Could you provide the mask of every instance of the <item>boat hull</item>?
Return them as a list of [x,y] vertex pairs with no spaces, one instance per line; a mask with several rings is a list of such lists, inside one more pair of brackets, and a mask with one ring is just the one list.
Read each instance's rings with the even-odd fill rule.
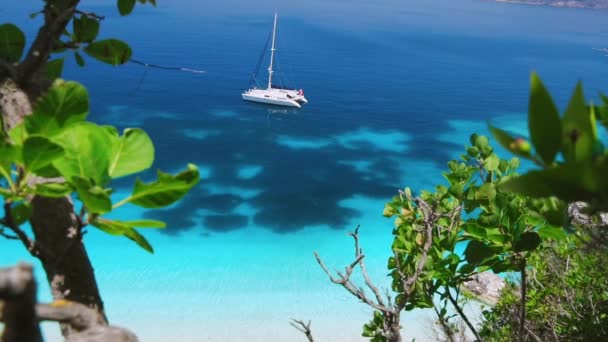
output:
[[245,94],[242,94],[243,101],[244,100],[256,102],[275,105],[280,106],[284,106],[301,108],[301,105],[297,102],[293,100],[285,99],[262,98]]
[[305,98],[293,91],[287,90],[270,88],[268,89],[260,89],[254,88],[242,93],[242,97],[244,100],[274,105],[301,108],[301,104],[305,102]]

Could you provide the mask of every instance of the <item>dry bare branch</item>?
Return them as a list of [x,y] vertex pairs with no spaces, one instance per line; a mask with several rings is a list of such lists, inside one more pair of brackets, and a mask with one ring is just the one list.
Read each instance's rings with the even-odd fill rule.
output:
[[300,320],[293,319],[290,321],[290,325],[301,332],[304,333],[307,338],[309,342],[314,342],[314,341],[310,327],[311,323],[310,319],[307,324]]

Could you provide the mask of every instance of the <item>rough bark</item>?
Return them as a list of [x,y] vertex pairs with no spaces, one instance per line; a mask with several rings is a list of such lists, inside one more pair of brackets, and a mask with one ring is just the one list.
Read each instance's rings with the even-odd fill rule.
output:
[[36,304],[36,283],[33,276],[32,265],[21,263],[14,267],[0,269],[0,321],[5,324],[5,329],[0,338],[0,342],[39,342],[43,341],[38,321],[50,321],[59,322],[69,327],[74,332],[66,338],[66,342],[136,342],[137,338],[133,333],[123,328],[106,325],[105,320],[99,312],[82,304],[63,300],[55,301],[51,304]]
[[0,319],[4,322],[5,328],[1,336],[0,341],[5,342],[42,342],[42,336],[35,313],[36,295],[36,285],[33,276],[31,265],[20,263],[16,267],[5,269],[0,269],[0,300],[5,301],[1,306]]

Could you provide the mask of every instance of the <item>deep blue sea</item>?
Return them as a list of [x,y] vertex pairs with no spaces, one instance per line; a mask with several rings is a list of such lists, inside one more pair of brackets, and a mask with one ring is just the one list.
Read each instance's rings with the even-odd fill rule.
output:
[[[337,285],[331,284],[314,259],[312,251],[318,251],[330,267],[341,268],[352,260],[352,240],[344,234],[361,224],[361,239],[370,273],[381,287],[389,287],[385,265],[390,249],[392,222],[382,217],[383,204],[406,185],[418,191],[442,182],[441,173],[449,159],[457,158],[472,132],[485,133],[488,121],[525,136],[529,72],[537,70],[563,109],[576,82],[583,79],[588,98],[596,98],[599,90],[608,91],[608,58],[593,48],[608,47],[608,12],[502,4],[478,0],[393,0],[225,1],[158,0],[158,7],[138,6],[130,17],[119,17],[113,1],[82,1],[82,8],[105,15],[100,37],[124,39],[132,45],[135,59],[157,64],[203,69],[205,75],[149,69],[133,64],[115,68],[88,59],[85,69],[77,67],[72,57],[68,55],[64,77],[87,85],[92,100],[91,121],[123,127],[144,127],[156,145],[155,168],[142,176],[150,180],[155,170],[177,171],[190,162],[198,165],[203,176],[199,186],[185,199],[168,210],[151,212],[128,206],[113,215],[131,219],[143,217],[165,220],[169,226],[163,231],[144,231],[156,250],[151,256],[126,239],[107,236],[90,228],[86,241],[111,322],[132,328],[143,341],[303,341],[305,337],[288,325],[289,318],[310,319],[318,341],[361,341],[361,325],[369,320],[371,311]],[[245,102],[241,98],[270,31],[275,10],[279,16],[277,40],[281,75],[303,90],[311,103],[297,110]],[[28,18],[43,2],[30,0],[2,4],[0,22],[15,22],[26,28],[30,40],[40,22]],[[403,317],[404,336],[422,341],[429,340],[430,318],[415,312]],[[1,240],[0,265],[31,259],[19,243]],[[117,200],[129,193],[133,178],[114,183]],[[48,341],[60,340],[57,327],[44,326]],[[40,284],[40,300],[50,300],[48,285]],[[39,279],[45,279],[37,263]]]

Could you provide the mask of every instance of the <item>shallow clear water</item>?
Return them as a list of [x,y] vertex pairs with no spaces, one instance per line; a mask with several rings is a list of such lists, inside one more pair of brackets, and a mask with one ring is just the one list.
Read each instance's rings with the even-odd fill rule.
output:
[[[65,78],[80,80],[90,89],[93,121],[122,127],[143,126],[153,138],[157,152],[155,168],[173,172],[192,162],[200,166],[204,178],[192,194],[169,210],[148,212],[131,206],[114,214],[121,218],[149,217],[168,221],[169,227],[161,232],[145,231],[157,252],[151,256],[128,241],[90,230],[86,240],[111,321],[134,329],[143,341],[294,341],[304,337],[288,325],[288,318],[312,319],[314,332],[320,341],[360,341],[360,326],[370,318],[370,310],[330,282],[315,262],[312,252],[317,250],[329,265],[340,268],[352,259],[352,245],[345,233],[359,224],[369,270],[381,286],[388,287],[385,265],[393,222],[381,216],[384,203],[401,187],[428,188],[441,181],[440,173],[449,159],[457,157],[471,132],[485,132],[487,120],[524,135],[529,71],[538,70],[562,108],[577,80],[584,80],[589,97],[606,88],[608,58],[592,49],[608,45],[607,12],[507,5],[481,1],[390,1],[371,3],[363,1],[224,1],[220,4],[202,4],[193,0],[159,2],[158,9],[138,7],[132,16],[119,19],[113,6],[99,1],[84,2],[88,9],[107,15],[102,30],[103,37],[119,37],[133,44],[134,58],[158,64],[186,66],[208,71],[202,75],[145,69],[134,64],[115,69],[90,61],[80,70],[69,57]],[[279,12],[278,46],[282,71],[305,91],[310,103],[298,111],[243,102],[240,98],[270,29],[273,11]],[[40,2],[28,0],[1,11],[0,20],[32,25],[26,15],[37,8]],[[425,341],[428,320],[414,312],[403,321],[405,335]],[[19,244],[1,240],[0,265],[29,258]],[[128,192],[131,179],[115,183],[117,200]],[[55,326],[45,329],[49,341],[59,339]],[[47,285],[41,284],[40,299],[49,300]]]

